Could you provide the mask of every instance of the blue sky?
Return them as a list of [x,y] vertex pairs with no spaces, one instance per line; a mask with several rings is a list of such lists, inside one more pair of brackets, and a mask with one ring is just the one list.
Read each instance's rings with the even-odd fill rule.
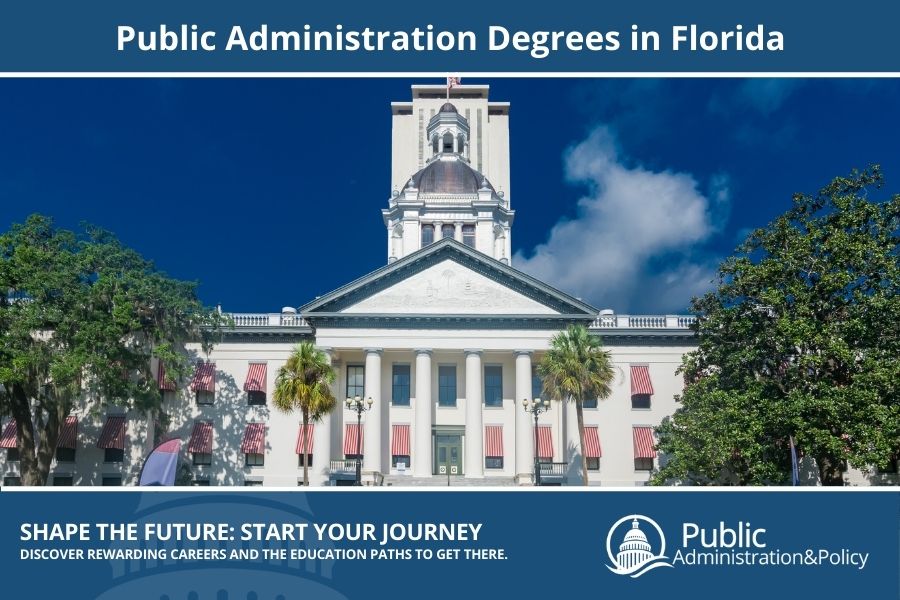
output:
[[[199,280],[202,300],[235,311],[276,311],[285,305],[298,306],[384,264],[386,246],[380,212],[390,196],[390,100],[408,100],[410,79],[134,79],[12,80],[0,80],[0,226],[4,229],[35,211],[51,215],[60,226],[74,228],[83,220],[108,228],[176,278]],[[814,191],[833,177],[874,162],[883,164],[890,192],[900,189],[900,80],[622,79],[466,79],[463,83],[490,83],[492,99],[511,101],[511,201],[517,213],[513,232],[514,264],[598,306],[625,312],[681,312],[692,295],[706,289],[716,265],[750,229],[762,225],[788,208],[793,191]]]

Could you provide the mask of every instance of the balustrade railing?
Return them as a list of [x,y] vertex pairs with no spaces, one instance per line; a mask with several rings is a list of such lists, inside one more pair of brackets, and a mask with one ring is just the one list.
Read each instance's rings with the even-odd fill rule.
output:
[[230,313],[236,328],[245,327],[302,327],[307,326],[307,322],[300,315],[279,313]]
[[696,321],[696,317],[689,315],[626,315],[604,314],[593,321],[591,327],[605,329],[689,329]]

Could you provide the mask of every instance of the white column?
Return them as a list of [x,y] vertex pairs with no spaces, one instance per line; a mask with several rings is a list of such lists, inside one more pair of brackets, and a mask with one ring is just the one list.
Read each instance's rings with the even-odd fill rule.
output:
[[369,471],[377,471],[382,472],[382,409],[381,386],[381,363],[382,349],[366,348],[365,353],[365,400],[372,399],[373,403],[371,409],[365,414],[364,437],[364,470]]
[[460,221],[456,221],[454,224],[454,239],[462,244],[463,239],[462,238],[462,229],[463,223]]
[[346,386],[344,378],[344,366],[341,360],[332,358],[332,365],[336,374],[334,386],[334,393],[337,404],[331,415],[330,440],[330,448],[326,449],[330,457],[343,458],[344,408]]
[[412,460],[413,475],[417,477],[429,477],[432,473],[432,414],[433,410],[432,391],[432,351],[428,349],[416,349],[415,382],[415,423],[414,436],[415,442]]
[[532,400],[532,351],[519,350],[515,352],[516,375],[515,438],[515,473],[519,482],[530,482],[534,466],[533,439],[533,425],[530,414],[525,412],[522,405],[522,399]]
[[[315,424],[314,431],[314,437],[313,458],[314,468],[310,470],[311,476],[317,473],[326,482],[329,475],[331,456],[331,446],[332,414],[328,413],[322,417],[321,421]],[[320,349],[326,354],[329,364],[333,364],[333,352],[332,348],[322,347]],[[342,404],[343,398],[335,396],[337,402],[334,411],[335,412],[342,410]],[[315,480],[311,477],[311,483],[322,483]]]
[[483,393],[482,350],[465,350],[466,360],[466,383],[465,456],[465,477],[479,478],[484,476],[483,463],[483,432],[482,399]]

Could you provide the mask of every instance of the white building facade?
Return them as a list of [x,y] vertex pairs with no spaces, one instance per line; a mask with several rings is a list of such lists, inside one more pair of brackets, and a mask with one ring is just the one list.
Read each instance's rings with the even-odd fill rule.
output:
[[[235,325],[207,356],[196,346],[185,348],[198,369],[188,380],[168,383],[154,363],[164,400],[161,412],[151,415],[112,410],[100,416],[76,411],[63,433],[48,484],[71,485],[135,485],[144,458],[159,440],[178,437],[194,485],[302,485],[305,462],[311,485],[341,485],[353,479],[356,455],[362,455],[363,480],[368,484],[419,485],[532,485],[537,461],[543,484],[580,483],[581,455],[587,456],[591,485],[641,486],[658,465],[652,429],[673,412],[684,382],[676,372],[683,355],[695,346],[691,317],[675,315],[629,315],[596,308],[519,271],[511,263],[511,235],[515,214],[511,202],[509,152],[509,103],[489,101],[487,85],[453,87],[448,100],[444,86],[412,86],[412,100],[392,103],[392,192],[382,213],[387,243],[385,266],[309,303],[277,313],[233,314]],[[535,370],[554,335],[571,323],[582,323],[602,339],[618,371],[611,396],[585,406],[586,448],[580,446],[574,406],[556,402],[536,421],[522,407],[541,393]],[[301,428],[299,413],[281,414],[270,404],[276,374],[298,342],[310,340],[328,354],[337,374],[333,392],[338,399],[359,396],[372,404],[360,417],[343,405],[308,429]],[[15,484],[19,466],[8,438],[15,435],[15,422],[2,423],[0,470],[6,484]]]

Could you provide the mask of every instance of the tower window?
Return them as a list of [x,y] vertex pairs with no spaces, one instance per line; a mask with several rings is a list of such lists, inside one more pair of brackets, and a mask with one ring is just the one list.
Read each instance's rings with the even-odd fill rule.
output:
[[424,247],[433,243],[434,241],[434,226],[429,224],[421,226],[421,246]]
[[462,230],[463,243],[468,246],[474,248],[475,246],[475,225],[463,225]]
[[443,135],[442,141],[442,152],[447,153],[453,153],[453,137],[452,133],[448,132]]
[[451,224],[444,224],[441,229],[441,235],[442,239],[445,238],[453,238],[455,231],[455,226]]
[[432,150],[433,154],[437,154],[439,151],[439,139],[437,135],[435,134],[432,138]]

